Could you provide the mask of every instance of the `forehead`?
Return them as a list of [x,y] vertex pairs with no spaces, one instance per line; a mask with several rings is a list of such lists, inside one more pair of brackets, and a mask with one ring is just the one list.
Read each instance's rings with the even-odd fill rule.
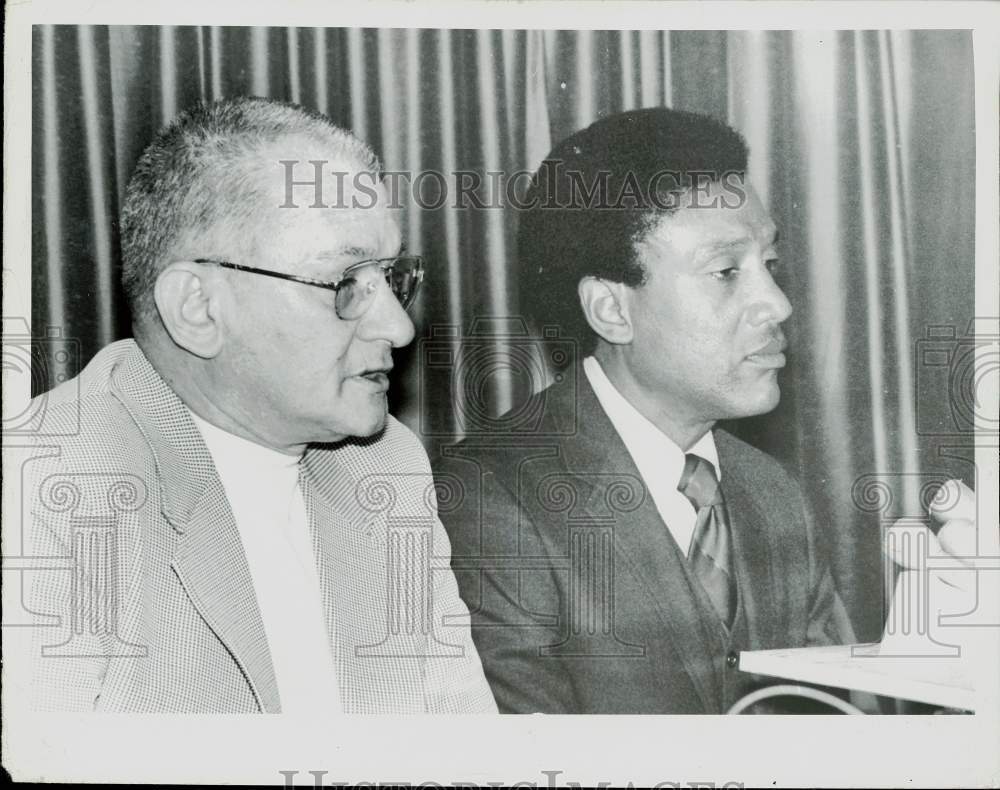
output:
[[679,251],[695,251],[700,248],[728,242],[753,241],[763,244],[772,242],[776,229],[775,224],[751,185],[745,182],[739,185],[714,183],[697,193],[690,192],[683,197],[680,209],[658,221],[650,230],[644,241],[653,244],[667,244]]
[[318,170],[307,158],[294,159],[295,165],[284,164],[272,153],[272,157],[263,159],[258,176],[260,203],[253,235],[260,254],[290,261],[315,258],[354,260],[395,254],[400,242],[399,208],[391,206],[387,191],[373,172],[362,170],[356,163],[320,158],[315,151],[310,158],[323,163]]

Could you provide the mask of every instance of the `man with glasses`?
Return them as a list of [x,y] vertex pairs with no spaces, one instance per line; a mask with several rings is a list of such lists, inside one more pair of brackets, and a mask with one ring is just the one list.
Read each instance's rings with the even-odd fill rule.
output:
[[[438,519],[426,455],[416,438],[386,412],[392,352],[414,338],[407,311],[424,275],[421,258],[401,254],[400,230],[378,178],[379,164],[368,146],[317,114],[272,100],[236,98],[189,110],[164,129],[141,157],[125,193],[121,219],[124,288],[132,311],[134,339],[116,342],[98,354],[73,384],[48,393],[44,417],[49,434],[78,415],[80,430],[34,470],[30,499],[33,553],[75,559],[71,569],[38,572],[26,592],[26,607],[53,623],[39,632],[31,659],[33,703],[42,709],[134,712],[295,713],[489,712],[495,710],[447,561],[450,546]],[[324,172],[348,175],[304,188],[317,201],[288,202],[288,162],[324,162]],[[425,549],[401,557],[391,524],[402,516]],[[103,542],[94,544],[95,525],[105,530]]]

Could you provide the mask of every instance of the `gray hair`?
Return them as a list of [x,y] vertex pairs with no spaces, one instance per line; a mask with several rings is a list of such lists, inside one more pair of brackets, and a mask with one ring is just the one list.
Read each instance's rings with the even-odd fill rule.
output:
[[[160,132],[141,156],[125,191],[120,224],[123,265],[123,286],[136,326],[140,326],[156,313],[152,295],[157,276],[184,249],[198,244],[199,237],[250,238],[261,206],[260,149],[285,137],[299,137],[328,147],[330,157],[344,160],[378,176],[381,166],[369,146],[319,113],[290,103],[255,97],[237,97],[199,105],[182,113]],[[219,250],[205,249],[202,255],[221,254]]]

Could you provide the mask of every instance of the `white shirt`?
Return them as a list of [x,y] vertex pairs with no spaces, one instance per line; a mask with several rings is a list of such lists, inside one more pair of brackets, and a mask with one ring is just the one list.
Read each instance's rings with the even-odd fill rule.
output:
[[[602,407],[628,450],[661,517],[682,551],[687,554],[696,523],[696,511],[688,499],[677,490],[685,463],[685,452],[637,410],[612,384],[594,356],[588,356],[583,363],[584,372]],[[722,475],[712,432],[708,431],[688,451],[712,463],[721,482]]]
[[340,713],[340,698],[327,629],[322,609],[320,587],[304,498],[299,485],[300,457],[283,454],[222,430],[190,412],[208,448],[224,488],[238,528],[268,642],[283,713]]

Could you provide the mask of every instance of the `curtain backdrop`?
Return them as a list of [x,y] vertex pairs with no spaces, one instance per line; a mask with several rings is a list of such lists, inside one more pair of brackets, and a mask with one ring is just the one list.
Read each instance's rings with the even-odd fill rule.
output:
[[[878,638],[883,581],[879,525],[887,515],[917,515],[927,481],[956,475],[973,484],[973,466],[959,457],[963,426],[949,399],[949,367],[925,365],[925,345],[957,349],[973,315],[974,149],[972,40],[968,31],[777,32],[436,30],[185,27],[38,27],[33,32],[33,331],[52,325],[79,343],[83,364],[105,343],[129,335],[129,321],[118,283],[117,211],[130,170],[157,129],[196,101],[247,93],[291,100],[321,111],[371,144],[389,171],[532,171],[555,142],[604,115],[631,108],[664,105],[712,114],[739,128],[751,145],[750,177],[782,230],[783,285],[796,311],[787,325],[792,350],[778,410],[733,428],[792,467],[803,480],[861,638]],[[512,259],[517,217],[514,211],[446,208],[406,212],[406,246],[429,259],[429,283],[415,308],[419,339],[401,356],[392,410],[412,427],[459,418],[446,382],[421,378],[421,336],[444,324],[468,329],[473,317],[518,315],[518,291]],[[487,400],[498,410],[513,403],[515,381],[502,369],[485,383]],[[42,370],[35,391],[51,384]]]

